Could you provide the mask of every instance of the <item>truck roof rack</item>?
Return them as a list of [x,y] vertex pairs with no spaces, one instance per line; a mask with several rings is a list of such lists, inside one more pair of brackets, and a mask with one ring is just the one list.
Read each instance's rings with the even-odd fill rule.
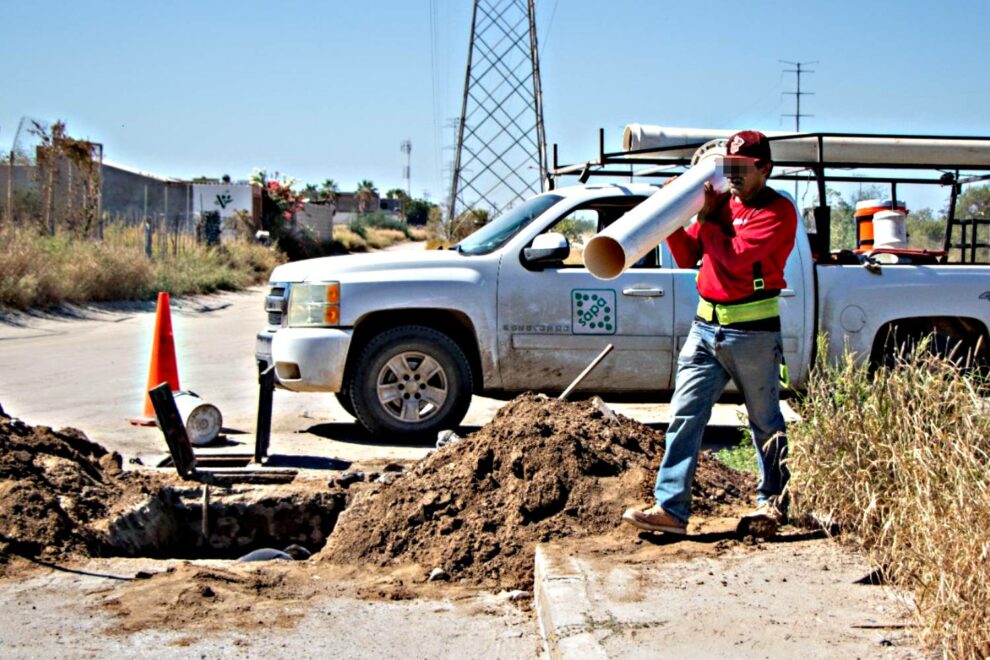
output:
[[[821,132],[817,133],[768,133],[775,154],[773,180],[802,182],[817,185],[819,205],[813,209],[818,243],[826,246],[830,244],[830,208],[826,203],[826,183],[863,183],[889,185],[891,199],[896,201],[898,184],[950,186],[950,194],[943,250],[960,249],[962,263],[976,263],[976,249],[990,247],[990,235],[982,241],[977,237],[979,227],[990,233],[990,219],[956,219],[956,203],[963,185],[990,180],[990,136],[962,136]],[[598,159],[566,164],[560,163],[557,143],[553,144],[547,186],[551,191],[560,177],[575,175],[582,184],[592,177],[633,178],[667,178],[681,174],[690,166],[695,152],[715,140],[727,138],[734,131],[718,130],[665,128],[631,124],[625,128],[622,152],[605,151],[605,130],[599,129]],[[864,174],[850,170],[868,170]]]

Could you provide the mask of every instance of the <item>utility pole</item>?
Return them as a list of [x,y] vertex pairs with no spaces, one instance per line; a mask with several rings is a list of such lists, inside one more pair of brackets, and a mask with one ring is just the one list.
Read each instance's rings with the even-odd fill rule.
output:
[[[779,60],[779,62],[792,66],[794,69],[786,69],[782,72],[789,73],[794,73],[796,76],[796,90],[791,92],[783,92],[786,94],[792,94],[795,98],[795,112],[792,114],[783,114],[782,116],[795,118],[795,132],[800,132],[801,117],[814,117],[814,115],[806,114],[801,114],[801,96],[814,95],[814,92],[802,92],[801,87],[801,77],[803,73],[814,73],[814,70],[805,69],[804,66],[816,64],[819,61],[794,62],[796,61]],[[795,181],[794,200],[796,204],[798,200],[798,188],[799,182]],[[820,203],[824,203],[823,199]]]

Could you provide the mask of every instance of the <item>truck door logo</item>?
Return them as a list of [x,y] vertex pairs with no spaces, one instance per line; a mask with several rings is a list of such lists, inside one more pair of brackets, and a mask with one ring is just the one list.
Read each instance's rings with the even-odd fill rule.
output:
[[990,301],[990,291],[987,291],[982,293],[979,297],[981,299]]
[[602,289],[576,289],[571,292],[572,326],[574,334],[589,334],[610,335],[615,334],[617,326],[616,311],[616,290]]

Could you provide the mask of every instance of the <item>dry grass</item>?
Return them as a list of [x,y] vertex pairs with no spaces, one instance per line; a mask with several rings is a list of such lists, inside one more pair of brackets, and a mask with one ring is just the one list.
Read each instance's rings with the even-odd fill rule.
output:
[[836,367],[818,363],[801,408],[802,422],[791,427],[793,484],[801,509],[826,514],[853,532],[893,583],[913,593],[922,641],[951,658],[987,658],[990,654],[990,535],[987,531],[990,509],[990,405],[981,395],[980,379],[959,374],[950,363],[928,355],[922,346],[892,371],[883,370],[871,377],[867,370],[848,359]]
[[191,242],[174,251],[163,242],[155,244],[154,259],[148,260],[144,253],[143,233],[139,228],[108,228],[103,241],[73,238],[67,235],[43,236],[29,230],[6,228],[0,231],[0,306],[21,309],[48,307],[66,303],[150,299],[158,291],[167,291],[174,295],[194,294],[220,290],[234,290],[265,281],[270,271],[283,260],[276,251],[253,243],[229,243],[218,249],[209,249]]
[[389,247],[397,243],[407,240],[405,233],[395,229],[368,228],[367,231],[366,239],[369,246],[376,249],[381,249]]
[[346,252],[364,252],[368,250],[368,245],[365,239],[353,231],[347,225],[335,225],[333,228],[333,240],[339,243]]

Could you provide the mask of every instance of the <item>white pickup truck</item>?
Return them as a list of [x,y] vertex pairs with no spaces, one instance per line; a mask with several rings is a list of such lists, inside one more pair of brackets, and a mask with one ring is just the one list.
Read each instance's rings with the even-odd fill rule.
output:
[[[388,436],[426,436],[460,423],[474,394],[504,398],[526,390],[561,392],[608,343],[615,350],[583,381],[577,390],[625,400],[655,400],[673,388],[676,357],[694,320],[697,301],[695,270],[678,268],[664,243],[612,281],[596,280],[581,263],[579,229],[589,236],[618,218],[658,189],[645,183],[569,186],[536,195],[447,250],[394,252],[315,259],[281,265],[272,272],[267,300],[268,326],[258,336],[256,355],[260,366],[274,364],[278,386],[289,390],[332,392],[370,433]],[[827,333],[832,358],[849,349],[864,359],[881,360],[890,350],[888,335],[894,326],[901,338],[935,331],[949,343],[982,344],[985,358],[990,322],[990,266],[922,263],[895,255],[885,263],[813,255],[805,225],[799,223],[795,246],[785,271],[788,288],[781,293],[783,343],[792,387],[801,388],[815,356],[817,332]]]

